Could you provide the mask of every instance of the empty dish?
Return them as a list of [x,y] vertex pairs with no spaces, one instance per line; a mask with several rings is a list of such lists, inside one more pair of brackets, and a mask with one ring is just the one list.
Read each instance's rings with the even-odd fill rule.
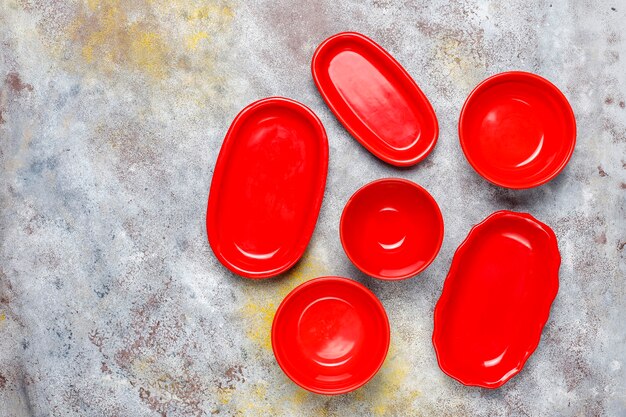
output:
[[345,206],[340,221],[340,239],[347,256],[362,272],[379,279],[394,280],[409,278],[423,271],[435,258],[442,244],[444,229],[442,214],[434,198],[422,187],[410,181],[396,178],[388,178],[371,182],[354,193]]
[[322,42],[315,52],[312,61],[312,73],[314,81],[323,98],[334,114],[349,132],[367,149],[383,161],[398,166],[409,166],[417,163],[426,157],[435,146],[438,135],[438,122],[434,111],[427,98],[404,68],[385,50],[371,39],[359,33],[347,32],[334,35]]
[[374,294],[358,282],[340,277],[322,277],[305,282],[290,292],[277,309],[272,326],[272,346],[277,362],[288,377],[301,387],[315,393],[330,395],[341,394],[355,390],[369,381],[383,364],[389,347],[390,333],[387,315],[381,303]]
[[497,388],[521,371],[526,361],[538,345],[543,327],[548,319],[551,305],[558,291],[558,275],[560,260],[556,236],[551,229],[528,214],[505,211],[499,211],[491,215],[478,225],[474,226],[455,254],[439,300],[434,311],[434,323],[433,342],[440,368],[448,375],[464,384],[489,388]]
[[497,185],[509,188],[530,188],[546,183],[555,177],[564,169],[574,150],[576,138],[576,124],[574,114],[566,98],[556,86],[540,76],[524,72],[505,72],[493,76],[480,83],[469,95],[462,109],[459,122],[459,134],[461,146],[471,166],[487,180]]
[[316,223],[324,192],[328,161],[328,143],[323,125],[312,111],[298,102],[286,98],[274,97],[257,101],[244,108],[235,118],[226,135],[215,166],[209,195],[206,222],[209,243],[218,260],[233,272],[249,278],[265,278],[284,272],[298,261],[307,246]]

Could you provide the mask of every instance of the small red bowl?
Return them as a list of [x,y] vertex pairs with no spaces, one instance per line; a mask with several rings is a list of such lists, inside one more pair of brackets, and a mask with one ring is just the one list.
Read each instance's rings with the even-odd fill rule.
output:
[[409,278],[421,272],[430,265],[439,252],[443,240],[444,228],[442,214],[434,198],[422,187],[408,180],[393,178],[388,178],[371,182],[354,193],[344,208],[340,223],[340,239],[345,252],[354,265],[366,274],[384,280],[397,280]]
[[576,121],[571,106],[561,91],[547,80],[537,75],[525,72],[504,72],[488,78],[479,84],[469,95],[462,109],[459,122],[459,134],[461,146],[469,163],[479,174],[492,183],[506,188],[519,189],[535,187],[544,184],[555,177],[564,169],[574,150],[576,139]]
[[358,282],[340,277],[321,277],[303,283],[289,293],[278,308],[273,321],[271,338],[273,351],[279,365],[288,377],[302,388],[318,394],[335,395],[350,392],[366,384],[377,372],[385,360],[389,346],[390,332],[387,315],[382,304],[374,294]]

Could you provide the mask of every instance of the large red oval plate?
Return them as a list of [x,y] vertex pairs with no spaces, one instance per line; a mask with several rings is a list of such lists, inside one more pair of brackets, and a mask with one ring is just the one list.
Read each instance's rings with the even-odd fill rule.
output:
[[323,197],[327,173],[328,157],[328,143],[323,125],[312,111],[296,101],[284,98],[274,97],[254,102],[242,110],[235,118],[226,135],[216,163],[209,195],[206,221],[209,244],[219,261],[233,272],[249,278],[266,278],[283,272],[295,264],[303,254],[314,229]]
[[372,40],[361,34],[349,32],[334,35],[322,42],[315,52],[312,61],[312,73],[314,81],[322,96],[334,114],[344,126],[365,148],[384,161],[397,166],[408,166],[413,165],[425,158],[434,147],[438,136],[438,125],[435,113],[427,98],[404,68],[385,50]]
[[555,233],[548,227],[528,214],[500,211],[493,214],[472,229],[466,239],[457,249],[440,298],[435,308],[433,342],[440,368],[447,374],[463,384],[496,389],[522,370],[526,361],[538,345],[542,330],[548,318],[551,305],[558,291],[558,274],[560,259]]

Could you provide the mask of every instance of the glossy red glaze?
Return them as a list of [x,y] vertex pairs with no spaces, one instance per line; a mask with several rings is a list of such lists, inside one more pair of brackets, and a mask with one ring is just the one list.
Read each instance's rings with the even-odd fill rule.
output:
[[550,308],[558,290],[558,275],[560,260],[556,236],[551,229],[528,214],[500,211],[489,216],[481,223],[473,227],[466,239],[457,249],[440,298],[435,308],[433,342],[440,368],[447,374],[463,384],[488,388],[498,388],[522,370],[526,361],[538,345],[542,330],[549,316]]
[[340,223],[340,236],[343,247],[348,257],[362,272],[377,278],[387,280],[396,280],[409,278],[423,271],[437,256],[443,240],[444,228],[442,215],[434,198],[422,187],[410,181],[396,178],[387,178],[372,182],[359,189],[350,199],[344,209]]
[[335,115],[344,126],[365,148],[384,161],[397,166],[408,166],[413,165],[425,158],[435,145],[438,135],[438,125],[435,113],[429,101],[405,69],[386,51],[372,40],[361,34],[348,32],[336,34],[322,42],[315,52],[312,61],[312,76],[322,96]]
[[474,169],[486,179],[497,185],[514,189],[534,187],[546,183],[558,175],[564,168],[573,153],[576,137],[576,124],[574,114],[567,100],[558,88],[548,81],[534,74],[523,72],[505,72],[486,79],[473,90],[465,102],[460,116],[459,127],[460,142],[467,159]]
[[328,143],[324,128],[317,116],[308,108],[293,100],[275,97],[257,101],[244,108],[235,118],[226,135],[215,166],[209,197],[206,221],[208,237],[212,250],[223,265],[239,275],[251,278],[263,278],[277,275],[294,265],[302,255],[309,241],[317,219],[324,192],[328,160]]
[[277,362],[288,377],[303,388],[316,393],[330,395],[347,393],[360,387],[369,381],[383,364],[388,350],[390,335],[388,319],[383,306],[374,294],[358,282],[340,277],[322,277],[305,282],[290,292],[277,309],[272,326],[272,346]]

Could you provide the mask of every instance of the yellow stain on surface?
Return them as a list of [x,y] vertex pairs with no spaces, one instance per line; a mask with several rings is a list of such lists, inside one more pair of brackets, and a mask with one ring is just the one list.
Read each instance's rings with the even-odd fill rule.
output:
[[[223,88],[229,73],[225,61],[219,61],[218,56],[229,46],[228,39],[232,36],[231,25],[236,15],[232,0],[83,0],[74,3],[73,18],[62,30],[50,23],[42,24],[41,30],[47,33],[46,37],[51,57],[70,70],[104,82],[112,80],[122,88],[125,82],[148,81],[162,93],[200,108],[218,100],[229,104],[233,98],[224,92]],[[172,78],[177,82],[169,83]]]
[[304,404],[307,400],[309,396],[309,392],[303,389],[299,388],[298,388],[293,398],[293,403],[296,405],[300,405]]
[[452,79],[464,87],[473,87],[481,78],[485,68],[485,63],[480,55],[464,42],[452,37],[446,37],[439,40],[439,45],[435,56],[436,60],[441,62],[443,66],[449,73]]
[[120,67],[124,67],[140,71],[156,78],[163,78],[167,73],[170,65],[168,55],[170,51],[156,25],[144,17],[137,20],[129,18],[127,10],[122,6],[118,0],[89,0],[88,9],[81,9],[78,16],[70,29],[72,40],[78,45],[82,45],[81,50],[82,56],[86,63],[104,72],[113,72]]
[[247,337],[262,349],[271,351],[271,328],[275,312],[283,299],[293,288],[304,282],[316,277],[328,275],[325,265],[317,258],[305,252],[304,256],[292,270],[279,277],[266,280],[263,286],[245,287],[244,292],[246,300],[240,312],[243,316]]
[[117,59],[114,42],[120,41],[124,34],[123,25],[126,19],[119,7],[119,1],[106,1],[90,0],[88,3],[90,13],[81,12],[74,23],[71,28],[72,35],[82,44],[82,54],[84,59],[89,63],[93,62],[95,58],[101,59],[103,56],[112,60]]
[[[117,0],[87,0],[86,7],[79,8],[76,19],[68,28],[72,44],[78,47],[85,62],[91,66],[106,73],[112,73],[122,67],[140,71],[157,79],[163,78],[178,67],[185,52],[197,49],[201,41],[211,39],[213,34],[219,34],[227,30],[234,16],[233,9],[221,1],[209,0],[200,2],[200,7],[189,7],[189,2],[181,1],[168,2],[152,0],[136,0],[132,2],[121,2]],[[211,65],[203,61],[194,65],[210,69]],[[187,47],[178,49],[173,46],[182,43]],[[161,24],[163,20],[170,22],[169,26]]]
[[143,355],[137,354],[133,355],[129,365],[130,370],[136,375],[148,375],[152,376],[156,371],[152,365],[154,364],[154,359],[147,355]]
[[269,416],[280,415],[281,413],[277,412],[280,404],[268,400],[268,389],[267,382],[263,381],[259,381],[243,391],[236,391],[237,399],[232,398],[233,403],[230,405],[232,406],[236,404],[236,416],[246,417]]
[[218,393],[218,401],[221,405],[225,405],[229,404],[232,399],[235,389],[231,388],[218,388],[217,395]]
[[421,391],[417,390],[407,390],[407,382],[408,372],[411,366],[410,362],[404,357],[406,348],[399,350],[396,346],[392,337],[392,342],[385,362],[375,377],[366,385],[358,390],[354,393],[355,397],[361,396],[371,403],[370,408],[372,413],[377,416],[398,415],[412,415],[413,402],[417,397],[421,396]]
[[186,45],[187,49],[192,51],[197,49],[199,42],[204,39],[208,39],[209,37],[208,33],[205,31],[200,31],[186,37]]
[[380,416],[384,416],[386,412],[386,407],[383,405],[375,405],[372,410],[375,415]]
[[4,312],[3,311],[0,315],[0,322],[4,322],[6,320],[6,316]]
[[87,0],[87,4],[88,6],[91,10],[95,10],[100,4],[101,2],[101,0]]
[[216,20],[231,19],[235,16],[232,7],[215,4],[209,4],[199,7],[193,9],[187,13],[187,20],[191,21],[196,20],[210,20],[208,19]]
[[133,28],[130,32],[131,36],[130,53],[130,58],[136,67],[157,78],[163,78],[166,74],[166,69],[167,49],[159,34],[152,32],[146,32],[142,31],[138,28]]
[[275,311],[277,306],[273,301],[266,304],[260,304],[249,299],[244,306],[242,312],[248,324],[246,333],[248,338],[258,345],[267,350],[271,350],[271,328]]

